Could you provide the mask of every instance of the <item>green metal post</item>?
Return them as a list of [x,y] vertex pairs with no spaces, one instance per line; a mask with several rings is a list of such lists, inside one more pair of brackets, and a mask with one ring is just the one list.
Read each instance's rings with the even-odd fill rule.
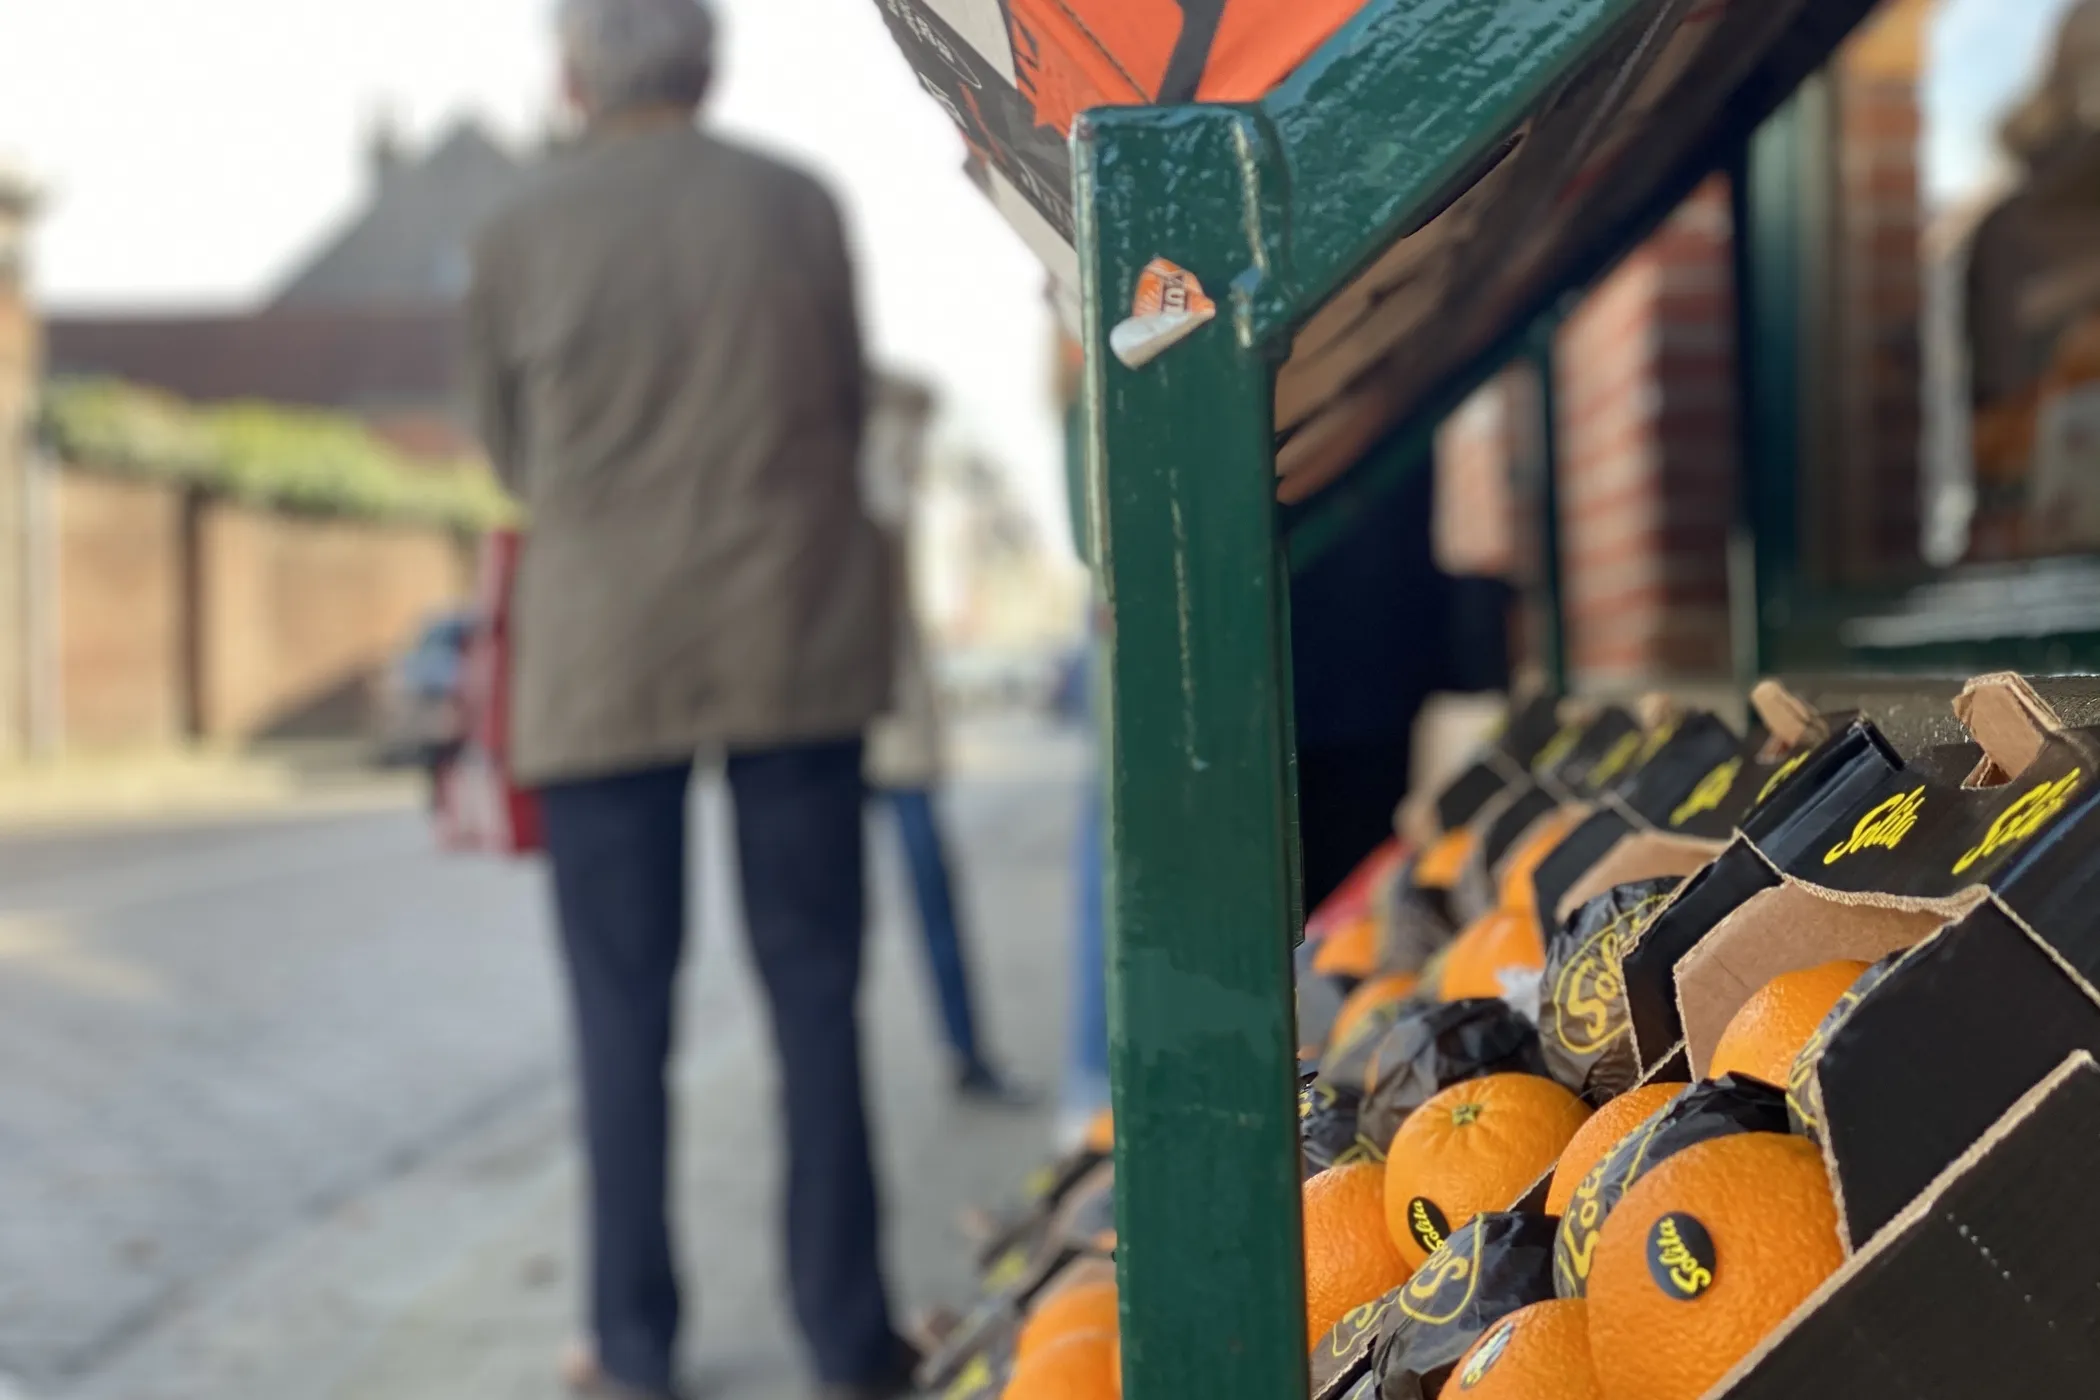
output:
[[[1291,959],[1295,926],[1286,578],[1275,501],[1272,362],[1244,331],[1247,297],[1259,291],[1275,212],[1260,120],[1239,108],[1096,113],[1077,135],[1080,249],[1087,311],[1090,505],[1108,616],[1109,1019],[1112,1049],[1125,1395],[1134,1400],[1238,1396],[1291,1400],[1306,1388]],[[1191,270],[1219,305],[1218,319],[1140,370],[1126,369],[1107,352],[1108,330],[1129,311],[1139,271],[1158,255]]]
[[1736,307],[1740,495],[1737,526],[1731,541],[1730,588],[1734,606],[1738,681],[1748,685],[1776,665],[1775,643],[1788,629],[1801,591],[1800,492],[1810,408],[1802,360],[1808,343],[1806,294],[1815,253],[1812,240],[1817,221],[1816,146],[1830,139],[1826,89],[1813,81],[1781,107],[1751,138],[1730,170]]

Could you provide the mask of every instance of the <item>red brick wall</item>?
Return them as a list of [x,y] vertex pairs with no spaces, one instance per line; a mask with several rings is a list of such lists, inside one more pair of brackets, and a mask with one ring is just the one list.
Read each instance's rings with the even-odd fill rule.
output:
[[231,743],[263,738],[346,738],[370,733],[372,682],[426,617],[465,598],[469,582],[468,555],[449,533],[280,516],[219,503],[188,509],[181,492],[159,485],[66,470],[58,474],[53,511],[61,742],[76,748],[126,748],[170,743],[189,737]]
[[[1578,683],[1607,687],[1721,679],[1732,666],[1726,553],[1738,492],[1731,230],[1726,186],[1715,178],[1590,295],[1563,328],[1557,347],[1561,503],[1571,662]],[[1833,155],[1828,296],[1810,310],[1819,316],[1810,399],[1828,418],[1808,423],[1803,482],[1809,570],[1832,584],[1875,582],[1915,567],[1919,555],[1921,232],[1919,75],[1929,0],[1892,0],[1846,49],[1832,72],[1838,138]],[[1439,438],[1439,552],[1450,561],[1502,561],[1502,571],[1521,581],[1533,574],[1539,550],[1525,519],[1533,504],[1511,481],[1525,449],[1511,428],[1526,410],[1507,376],[1488,387],[1448,423]]]
[[1564,326],[1557,347],[1562,521],[1571,663],[1579,682],[1610,685],[1663,678],[1705,678],[1725,673],[1730,663],[1726,552],[1736,490],[1731,270],[1727,189],[1717,180],[1701,190],[1651,239],[1594,292]]
[[202,610],[200,728],[209,739],[335,736],[368,731],[372,687],[385,664],[430,613],[464,598],[468,584],[467,559],[452,537],[441,533],[274,516],[227,505],[208,509],[199,528],[199,589]]
[[1834,421],[1824,471],[1834,489],[1818,503],[1824,513],[1818,563],[1835,583],[1872,583],[1916,568],[1920,558],[1922,237],[1924,216],[1919,157],[1923,125],[1918,93],[1930,0],[1892,0],[1846,45],[1834,69],[1835,120],[1837,124],[1833,332],[1839,356],[1832,376]]
[[183,514],[181,495],[160,485],[73,472],[55,473],[52,505],[55,546],[59,726],[62,743],[89,748],[148,746],[175,742],[183,736],[186,719]]

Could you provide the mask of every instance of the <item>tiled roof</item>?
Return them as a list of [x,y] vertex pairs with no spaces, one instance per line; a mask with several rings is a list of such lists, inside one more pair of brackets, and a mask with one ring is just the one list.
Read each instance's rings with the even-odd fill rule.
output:
[[365,208],[287,279],[273,302],[278,309],[298,307],[450,304],[465,293],[472,240],[484,222],[512,198],[530,176],[531,165],[511,155],[471,119],[457,124],[428,154],[417,160],[381,159],[374,173],[376,185]]
[[451,409],[456,402],[461,350],[459,316],[450,307],[413,310],[276,310],[253,314],[185,316],[56,316],[47,321],[47,364],[53,375],[112,375],[200,401],[254,398],[371,413],[389,409]]

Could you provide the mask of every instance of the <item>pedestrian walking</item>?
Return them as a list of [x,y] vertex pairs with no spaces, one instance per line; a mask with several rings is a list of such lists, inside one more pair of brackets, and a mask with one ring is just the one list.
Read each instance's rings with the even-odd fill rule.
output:
[[539,795],[575,1029],[588,1166],[589,1335],[569,1378],[595,1394],[672,1397],[683,1304],[669,1231],[667,1069],[686,919],[688,789],[696,752],[725,753],[747,934],[772,1015],[786,1145],[785,1255],[794,1313],[824,1395],[883,1397],[905,1393],[914,1357],[894,1328],[883,1275],[857,1012],[863,955],[863,733],[891,696],[893,634],[883,539],[865,511],[857,476],[867,397],[852,271],[836,203],[810,176],[701,131],[694,123],[715,71],[714,22],[698,0],[562,0],[557,23],[568,91],[586,131],[479,240],[467,313],[474,378],[488,454],[529,511],[516,598],[512,763]]
[[882,376],[877,383],[864,458],[864,485],[871,512],[885,536],[894,588],[896,682],[892,706],[869,731],[865,770],[870,791],[888,811],[902,844],[922,930],[924,950],[958,1095],[972,1102],[1019,1107],[1032,1100],[995,1066],[983,1044],[963,929],[936,795],[943,778],[943,720],[910,581],[916,506],[934,400],[925,387],[894,376]]

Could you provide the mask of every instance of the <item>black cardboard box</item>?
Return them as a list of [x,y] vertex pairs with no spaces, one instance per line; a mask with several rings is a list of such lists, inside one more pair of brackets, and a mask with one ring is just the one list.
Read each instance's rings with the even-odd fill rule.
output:
[[1721,1383],[1715,1400],[2066,1400],[2100,1394],[2100,1311],[2094,1261],[2100,1258],[2100,1211],[2092,1197],[2100,1172],[2100,1071],[2090,1054],[2074,1054],[2019,1100]]

